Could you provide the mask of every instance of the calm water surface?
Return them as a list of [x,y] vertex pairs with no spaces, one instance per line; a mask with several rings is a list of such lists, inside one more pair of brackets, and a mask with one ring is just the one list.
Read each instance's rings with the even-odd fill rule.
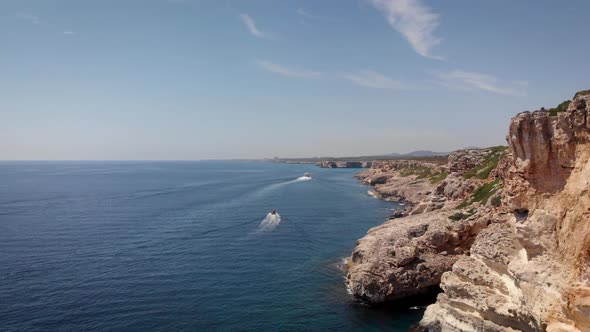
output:
[[[349,254],[355,241],[371,227],[382,223],[396,205],[371,198],[352,176],[357,170],[320,169],[312,165],[291,165],[255,162],[2,162],[0,166],[0,331],[80,331],[84,330],[137,331],[154,330],[181,331],[298,331],[302,330],[369,331],[404,331],[421,317],[422,310],[377,310],[355,303],[345,289],[343,272],[338,268],[341,258]],[[284,219],[271,231],[260,230],[259,224],[271,209],[277,209]],[[312,181],[294,181],[304,172],[313,173]]]

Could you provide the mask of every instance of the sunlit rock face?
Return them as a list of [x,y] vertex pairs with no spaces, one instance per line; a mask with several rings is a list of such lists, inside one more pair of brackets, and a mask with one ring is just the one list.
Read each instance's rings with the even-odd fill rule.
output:
[[371,303],[380,303],[405,299],[439,290],[440,279],[444,272],[449,271],[457,260],[468,252],[478,232],[486,227],[490,221],[483,214],[490,209],[484,206],[474,206],[472,212],[463,218],[449,219],[456,211],[455,207],[469,196],[477,186],[490,180],[486,179],[467,179],[462,176],[465,171],[481,164],[492,151],[487,149],[475,149],[453,152],[447,163],[443,165],[413,160],[375,161],[372,168],[356,175],[364,183],[372,186],[371,190],[376,197],[393,200],[401,200],[405,202],[405,208],[394,215],[391,220],[370,230],[364,238],[358,240],[349,260],[347,283],[350,290],[355,297]]
[[[478,233],[468,255],[459,258],[450,271],[442,275],[440,285],[443,290],[436,303],[428,307],[421,324],[422,329],[430,331],[590,331],[590,192],[590,118],[590,94],[578,93],[565,111],[553,115],[543,110],[518,114],[511,121],[508,135],[509,153],[499,165],[498,172],[504,183],[502,206],[488,214],[490,226]],[[507,221],[499,221],[508,215]]]

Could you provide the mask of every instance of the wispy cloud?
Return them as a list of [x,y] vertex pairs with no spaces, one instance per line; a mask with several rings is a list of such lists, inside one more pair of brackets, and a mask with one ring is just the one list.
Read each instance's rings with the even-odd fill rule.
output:
[[517,96],[527,96],[527,90],[528,82],[522,81],[516,81],[504,82],[491,75],[474,72],[468,72],[460,70],[454,70],[449,72],[435,74],[440,79],[440,83],[452,89],[471,90],[480,90],[498,94]]
[[288,77],[299,78],[316,78],[321,77],[322,73],[315,71],[311,71],[291,68],[281,65],[267,61],[260,60],[256,62],[260,67],[267,71],[284,76]]
[[440,23],[439,15],[433,12],[431,8],[422,4],[420,0],[370,0],[373,6],[382,12],[391,26],[405,37],[417,53],[425,57],[441,60],[443,58],[432,54],[432,48],[441,43],[441,39],[434,36],[434,32]]
[[240,14],[239,16],[242,21],[250,33],[254,36],[258,38],[271,38],[271,35],[267,33],[261,31],[257,28],[256,24],[252,18],[247,14]]
[[317,20],[323,18],[320,16],[315,15],[308,13],[305,9],[301,8],[298,8],[297,10],[297,14],[302,16],[306,18],[309,18],[313,20]]
[[44,23],[38,16],[28,13],[17,13],[16,16],[17,19],[23,20],[36,25],[42,24]]
[[36,15],[29,13],[23,12],[15,13],[15,17],[20,20],[27,22],[34,25],[38,25],[48,30],[53,33],[60,33],[60,32],[64,35],[74,35],[77,33],[70,29],[64,29],[57,24],[42,19]]
[[358,85],[371,88],[383,89],[400,90],[407,89],[411,87],[409,85],[401,81],[393,79],[372,70],[361,70],[353,73],[349,73],[342,75],[342,78],[350,81]]

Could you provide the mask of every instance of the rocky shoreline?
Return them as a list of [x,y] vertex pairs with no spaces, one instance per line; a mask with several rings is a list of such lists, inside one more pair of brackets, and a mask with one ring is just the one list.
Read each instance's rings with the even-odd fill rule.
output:
[[369,161],[323,161],[319,163],[318,162],[318,166],[322,168],[369,168],[371,167],[373,162]]
[[361,182],[371,186],[371,192],[378,198],[405,202],[404,209],[395,213],[383,224],[369,230],[366,236],[357,241],[348,262],[347,284],[354,296],[367,302],[376,304],[404,301],[442,288],[436,302],[427,308],[419,328],[423,331],[590,331],[590,190],[590,92],[584,91],[576,94],[565,111],[544,110],[520,113],[511,120],[508,136],[508,147],[456,151],[449,156],[446,164],[409,160],[375,161],[370,168],[356,175]]

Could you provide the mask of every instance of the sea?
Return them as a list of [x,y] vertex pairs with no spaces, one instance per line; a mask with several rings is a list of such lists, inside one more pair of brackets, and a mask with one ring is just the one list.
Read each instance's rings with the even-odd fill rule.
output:
[[[372,307],[357,301],[347,291],[342,265],[355,243],[369,228],[381,224],[399,205],[372,198],[353,176],[359,169],[323,169],[313,165],[247,161],[181,161],[177,162],[123,161],[52,161],[19,162],[0,162],[0,331],[405,331],[420,319],[424,307]],[[278,217],[268,219],[271,210],[277,210]],[[304,172],[310,172],[312,179],[302,178]]]

